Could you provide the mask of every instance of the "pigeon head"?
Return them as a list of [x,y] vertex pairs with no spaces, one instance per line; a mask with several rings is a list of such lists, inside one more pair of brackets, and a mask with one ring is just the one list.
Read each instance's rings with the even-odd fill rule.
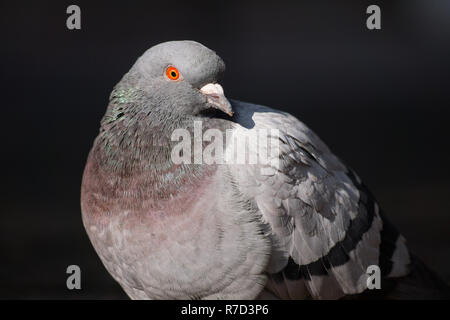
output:
[[172,41],[159,44],[147,50],[137,61],[130,71],[139,76],[139,89],[145,92],[146,96],[150,98],[144,108],[153,109],[178,115],[196,116],[209,109],[216,108],[232,117],[233,112],[229,101],[225,98],[223,90],[218,81],[225,70],[225,65],[222,59],[213,51],[199,43],[192,41]]

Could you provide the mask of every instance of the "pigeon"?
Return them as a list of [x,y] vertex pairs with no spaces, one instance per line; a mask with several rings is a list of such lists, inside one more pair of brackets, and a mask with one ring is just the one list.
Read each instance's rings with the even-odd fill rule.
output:
[[[269,107],[227,99],[219,82],[225,71],[225,63],[215,52],[195,41],[170,41],[153,46],[142,55],[114,88],[98,134],[89,153],[82,180],[81,203],[83,224],[94,248],[107,270],[131,299],[352,299],[357,298],[416,299],[448,297],[448,286],[408,250],[405,239],[388,220],[374,197],[357,174],[340,160],[314,132],[292,115]],[[241,147],[226,139],[222,147],[229,160],[212,162],[188,153],[190,148],[179,150],[181,139],[173,139],[178,129],[195,139],[187,140],[185,145],[205,151],[210,141],[204,137],[207,132],[226,135],[233,141],[252,133],[266,132],[265,138]],[[238,162],[233,156],[242,155],[264,160]],[[177,155],[187,161],[180,162]],[[381,284],[376,285],[377,275]]]

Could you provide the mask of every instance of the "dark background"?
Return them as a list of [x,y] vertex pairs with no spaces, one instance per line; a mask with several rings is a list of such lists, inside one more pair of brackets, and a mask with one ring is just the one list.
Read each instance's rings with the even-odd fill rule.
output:
[[[91,246],[82,226],[79,201],[81,178],[85,161],[114,85],[144,51],[159,42],[183,39],[196,40],[217,51],[228,65],[223,85],[227,97],[263,104],[290,112],[314,129],[337,154],[356,170],[377,197],[382,207],[408,240],[411,249],[449,282],[450,278],[450,154],[449,150],[450,28],[450,2],[445,0],[399,1],[351,1],[239,2],[211,0],[207,2],[144,1],[123,3],[77,1],[1,2],[0,13],[1,56],[0,119],[1,142],[0,251],[0,298],[127,298],[107,273]],[[67,265],[78,264],[82,271],[82,291],[68,291],[65,286]],[[366,9],[369,4],[378,4],[382,11],[382,30],[370,31],[365,27]],[[72,32],[66,28],[66,7],[74,3],[81,7],[82,30]]]

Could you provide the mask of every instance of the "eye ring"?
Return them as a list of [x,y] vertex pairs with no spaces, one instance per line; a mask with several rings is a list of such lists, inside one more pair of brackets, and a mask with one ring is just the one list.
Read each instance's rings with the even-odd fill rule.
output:
[[175,81],[180,79],[180,73],[177,68],[176,68],[172,66],[168,66],[166,70],[166,76],[171,80]]

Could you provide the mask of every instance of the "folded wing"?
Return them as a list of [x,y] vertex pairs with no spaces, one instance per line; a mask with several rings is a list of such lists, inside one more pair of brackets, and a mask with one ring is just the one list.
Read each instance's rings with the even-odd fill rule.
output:
[[[321,299],[335,299],[345,295],[361,293],[367,288],[367,267],[378,264],[384,276],[402,276],[408,273],[409,254],[402,236],[387,222],[374,198],[356,174],[342,163],[313,132],[293,116],[265,107],[232,100],[233,108],[236,112],[236,135],[261,130],[268,133],[267,143],[247,145],[247,155],[275,155],[277,161],[269,161],[252,165],[232,165],[230,169],[241,193],[251,200],[258,209],[272,239],[274,249],[268,271],[270,276],[267,288],[278,297],[296,299],[311,297]],[[276,147],[279,151],[274,153]]]

